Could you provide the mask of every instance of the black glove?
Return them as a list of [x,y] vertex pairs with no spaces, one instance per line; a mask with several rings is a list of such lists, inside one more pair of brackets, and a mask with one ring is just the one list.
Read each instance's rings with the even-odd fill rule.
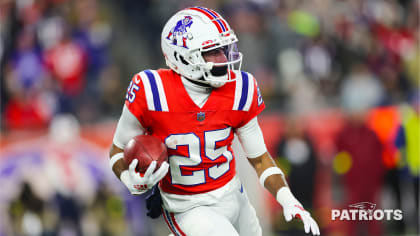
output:
[[146,215],[154,219],[160,217],[160,216],[162,213],[162,199],[160,193],[160,191],[157,184],[152,188],[152,190],[151,194],[146,197],[146,206],[148,211]]

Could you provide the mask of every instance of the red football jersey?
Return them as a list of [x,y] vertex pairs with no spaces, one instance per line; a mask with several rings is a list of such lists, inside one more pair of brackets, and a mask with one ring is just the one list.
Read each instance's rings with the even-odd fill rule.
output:
[[246,72],[237,71],[231,72],[231,77],[237,80],[227,83],[222,87],[213,89],[208,99],[202,108],[196,105],[190,97],[184,87],[180,75],[169,69],[162,69],[158,70],[146,70],[139,73],[134,76],[128,88],[125,104],[128,108],[150,135],[156,136],[166,144],[168,151],[170,168],[167,175],[160,182],[161,190],[169,193],[187,195],[207,192],[222,187],[235,176],[235,161],[233,151],[231,147],[235,129],[244,125],[261,112],[265,107],[256,82],[252,75]]

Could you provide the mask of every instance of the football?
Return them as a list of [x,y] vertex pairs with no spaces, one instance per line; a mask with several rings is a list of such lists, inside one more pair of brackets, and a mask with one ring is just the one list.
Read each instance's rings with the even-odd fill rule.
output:
[[138,135],[133,138],[129,141],[124,149],[124,158],[125,162],[129,165],[133,159],[137,159],[138,163],[136,169],[139,173],[145,173],[152,161],[157,161],[157,166],[155,171],[159,169],[160,166],[165,160],[166,162],[168,157],[166,145],[158,138],[151,135]]

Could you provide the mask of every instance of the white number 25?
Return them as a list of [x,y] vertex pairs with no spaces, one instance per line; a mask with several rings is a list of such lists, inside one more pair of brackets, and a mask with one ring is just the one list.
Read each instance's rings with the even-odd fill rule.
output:
[[[173,149],[175,150],[180,146],[187,146],[189,152],[189,156],[184,156],[174,155],[170,156],[170,169],[173,184],[190,185],[197,185],[205,183],[206,181],[205,169],[192,171],[191,175],[182,174],[182,167],[193,167],[199,165],[202,161],[200,146],[200,139],[195,133],[184,133],[182,134],[171,134],[165,139],[165,143],[169,149]],[[230,162],[233,158],[232,153],[227,149],[227,145],[216,149],[216,143],[224,140],[228,138],[231,131],[231,127],[223,129],[209,131],[205,131],[204,136],[204,153],[207,158],[214,161],[223,156],[227,158],[227,162],[219,165],[215,164],[208,169],[208,176],[213,179],[216,179],[220,177],[228,171],[230,167]]]

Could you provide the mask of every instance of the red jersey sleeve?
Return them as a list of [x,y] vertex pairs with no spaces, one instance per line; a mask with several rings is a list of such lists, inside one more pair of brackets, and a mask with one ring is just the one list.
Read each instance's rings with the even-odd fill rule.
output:
[[242,77],[247,76],[253,86],[251,103],[248,111],[243,115],[243,120],[239,123],[238,127],[241,127],[257,116],[259,114],[265,109],[265,104],[261,95],[261,93],[256,80],[253,75],[249,74],[251,73],[242,72]]
[[139,72],[138,74],[134,75],[127,89],[127,91],[125,99],[125,104],[129,110],[139,121],[143,127],[146,127],[147,123],[146,125],[143,118],[145,112],[147,108],[147,106],[144,89],[140,74]]

